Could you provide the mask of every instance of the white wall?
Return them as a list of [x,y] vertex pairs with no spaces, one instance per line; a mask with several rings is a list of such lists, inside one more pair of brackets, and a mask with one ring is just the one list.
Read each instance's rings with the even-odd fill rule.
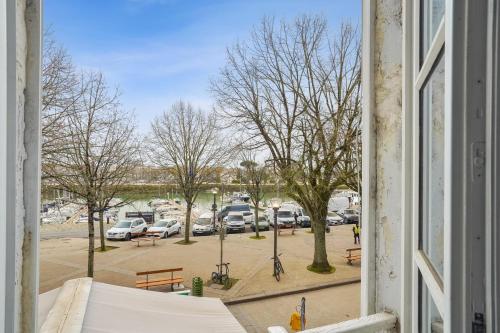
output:
[[375,227],[376,237],[376,312],[388,309],[398,312],[400,304],[399,292],[401,283],[400,273],[401,267],[400,256],[401,250],[400,241],[402,185],[401,181],[402,163],[402,37],[401,0],[377,1],[375,28],[375,40],[374,111],[373,109],[377,137],[375,159],[377,177],[376,184]]
[[[6,19],[6,0],[1,0],[0,3],[0,246],[0,268],[6,266],[6,201],[7,193],[6,178],[6,156],[7,154],[6,147],[7,109],[7,54]],[[0,269],[0,323],[5,323],[6,280],[6,269]],[[4,327],[0,325],[0,332],[4,332]]]
[[40,49],[41,41],[40,0],[18,0],[14,1],[0,0],[0,332],[34,332],[36,325],[36,302],[38,291],[38,242],[40,175],[40,128],[39,124],[40,96]]
[[363,19],[363,104],[363,215],[362,242],[363,246],[362,281],[362,316],[386,310],[393,311],[397,316],[400,311],[401,273],[401,240],[402,166],[402,53],[403,55],[401,0],[384,0],[370,1],[363,1],[364,10]]

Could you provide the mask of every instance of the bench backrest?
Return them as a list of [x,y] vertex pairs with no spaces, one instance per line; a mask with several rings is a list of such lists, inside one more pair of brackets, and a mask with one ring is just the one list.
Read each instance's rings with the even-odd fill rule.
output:
[[171,269],[156,270],[152,271],[137,272],[136,274],[137,276],[144,275],[154,274],[165,273],[172,272],[181,271],[184,269],[182,268],[173,268]]

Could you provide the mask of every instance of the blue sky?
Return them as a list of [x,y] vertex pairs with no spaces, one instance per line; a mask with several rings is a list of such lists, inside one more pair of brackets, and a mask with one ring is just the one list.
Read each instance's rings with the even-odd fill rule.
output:
[[141,132],[147,132],[151,120],[181,98],[201,108],[210,108],[212,100],[208,90],[209,80],[216,77],[225,60],[225,48],[238,40],[247,40],[252,29],[265,16],[273,16],[278,19],[291,20],[301,14],[322,14],[328,21],[333,33],[343,20],[360,25],[361,0],[199,0],[195,1],[167,0],[44,0],[44,23],[51,28],[55,39],[65,47],[71,55],[76,66],[83,69],[102,70],[110,85],[120,87],[122,106],[135,112]]

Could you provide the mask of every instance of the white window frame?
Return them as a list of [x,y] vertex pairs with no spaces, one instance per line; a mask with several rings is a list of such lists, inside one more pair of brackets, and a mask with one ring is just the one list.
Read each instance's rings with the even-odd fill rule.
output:
[[[420,141],[419,137],[420,131],[419,127],[421,114],[420,101],[420,94],[425,82],[431,77],[433,68],[438,61],[445,42],[445,17],[443,16],[435,35],[421,64],[421,38],[420,34],[421,26],[421,20],[420,11],[421,1],[414,1],[413,10],[413,54],[412,69],[413,73],[412,86],[412,100],[413,108],[412,117],[413,128],[412,133],[414,133],[412,143],[412,163],[413,180],[412,189],[413,206],[412,213],[412,229],[413,275],[412,279],[413,293],[413,318],[419,318],[419,272],[442,318],[444,318],[444,293],[443,284],[425,254],[419,248],[419,229],[421,221],[420,216],[420,195],[419,190],[420,174],[420,158],[419,153]],[[414,333],[418,331],[419,320],[412,320]],[[449,176],[445,170],[445,187]],[[445,165],[448,157],[445,150]],[[445,134],[445,148],[448,139]],[[445,132],[448,126],[445,119]]]
[[362,249],[361,268],[361,297],[360,316],[367,316],[375,313],[376,287],[376,258],[375,223],[369,223],[375,220],[375,211],[376,204],[370,194],[376,191],[374,179],[376,175],[375,154],[376,150],[375,141],[371,138],[376,138],[373,121],[374,95],[374,79],[373,75],[374,59],[375,33],[373,28],[375,17],[375,2],[370,0],[363,0],[362,13],[363,20],[362,45],[362,93],[363,97],[362,102],[362,115],[363,123],[362,140],[363,144],[362,155],[362,186],[363,190],[362,197],[362,217],[363,221],[371,221],[368,223],[364,223],[361,229],[361,234],[364,244]]
[[6,22],[7,12],[7,5],[6,1],[0,0],[0,246],[0,323],[3,323],[0,327],[0,332],[4,331],[5,316],[6,308],[6,251],[6,224],[7,216],[6,212],[7,208],[7,165],[6,161],[7,153],[7,126],[6,122],[7,118],[7,33],[7,26]]
[[486,183],[488,187],[486,191],[486,233],[487,237],[486,252],[486,304],[487,332],[497,332],[500,328],[500,318],[499,314],[500,302],[500,210],[498,204],[500,197],[500,117],[499,113],[500,107],[500,98],[498,94],[500,75],[500,4],[496,1],[489,1],[488,14],[488,28],[487,37],[488,43],[487,58],[487,68],[486,115],[487,119],[486,142],[487,161],[486,166]]
[[[445,55],[445,90],[449,91],[445,95],[445,122],[450,124],[448,131],[448,146],[449,154],[446,167],[454,181],[445,184],[445,197],[448,191],[448,203],[445,199],[445,234],[445,258],[449,259],[445,267],[445,332],[467,332],[471,330],[476,314],[482,314],[484,319],[486,298],[485,294],[486,274],[485,232],[486,218],[485,195],[486,191],[485,178],[485,168],[478,169],[475,162],[476,151],[482,150],[481,155],[485,155],[483,146],[486,140],[486,93],[487,17],[487,1],[462,0],[458,1],[446,0],[446,23],[445,39],[449,41]],[[480,173],[479,179],[473,175]]]
[[0,98],[0,120],[2,129],[0,133],[0,152],[1,156],[0,169],[2,179],[0,187],[0,203],[1,211],[0,225],[1,239],[0,262],[1,278],[0,294],[1,298],[0,303],[3,318],[0,322],[0,332],[14,332],[18,325],[18,308],[16,304],[16,266],[18,258],[16,256],[16,230],[15,226],[16,212],[16,170],[15,166],[16,148],[16,109],[17,105],[16,92],[16,14],[16,3],[12,1],[2,1],[0,8],[0,50],[1,54],[0,87],[2,98]]
[[[486,261],[494,262],[496,258],[486,257],[484,244],[487,208],[482,201],[485,197],[486,190],[484,177],[477,181],[472,175],[476,170],[472,162],[477,143],[484,143],[486,128],[484,115],[472,117],[468,110],[481,110],[485,101],[485,90],[486,30],[492,23],[485,24],[487,3],[468,0],[446,0],[444,17],[422,63],[420,63],[420,1],[405,0],[403,10],[403,60],[403,109],[403,192],[405,196],[402,207],[402,254],[401,331],[418,332],[419,318],[419,272],[443,320],[444,332],[465,332],[471,329],[476,311],[486,315],[488,332],[493,332],[490,322],[497,319],[494,314],[497,308],[490,306],[488,312],[484,311],[486,295],[485,287]],[[429,261],[419,248],[419,141],[420,91],[447,40],[444,53],[445,69],[445,153],[444,254],[444,275],[442,279],[437,276]],[[500,277],[499,267],[496,266],[495,276],[497,285]],[[489,136],[491,142],[498,139],[498,134]],[[496,249],[494,241],[490,239],[490,249]],[[490,195],[490,205],[497,197]],[[498,290],[491,285],[498,296]],[[492,188],[491,193],[498,194]]]

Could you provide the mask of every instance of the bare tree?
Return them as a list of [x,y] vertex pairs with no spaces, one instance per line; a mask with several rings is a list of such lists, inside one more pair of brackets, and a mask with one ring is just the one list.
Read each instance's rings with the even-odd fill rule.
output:
[[362,191],[361,182],[361,175],[362,177],[361,168],[361,131],[359,131],[355,138],[352,149],[346,152],[346,157],[341,162],[339,168],[339,179],[341,179],[344,185],[361,195]]
[[150,146],[150,158],[156,165],[164,167],[173,167],[173,172],[182,193],[187,206],[185,226],[185,244],[189,243],[190,222],[193,204],[202,188],[202,184],[208,180],[216,167],[221,167],[228,156],[229,151],[216,124],[215,113],[205,113],[201,110],[195,111],[191,104],[181,101],[173,105],[168,112],[164,112],[162,116],[156,118],[152,124],[152,132]]
[[283,23],[277,24],[271,19],[264,19],[260,27],[254,31],[250,42],[237,44],[227,52],[227,64],[221,71],[219,79],[213,82],[211,87],[222,115],[241,129],[240,133],[245,134],[249,147],[267,147],[271,155],[271,164],[284,183],[288,195],[304,207],[310,213],[315,237],[314,258],[310,270],[324,272],[332,270],[327,257],[325,241],[325,223],[329,200],[334,190],[342,183],[342,162],[349,158],[359,126],[360,44],[357,32],[348,24],[343,24],[337,37],[330,41],[327,31],[326,22],[320,18],[303,16],[291,24]]
[[61,130],[65,125],[65,118],[71,112],[75,111],[75,106],[80,96],[81,91],[78,87],[79,83],[71,58],[65,49],[57,44],[49,31],[44,31],[43,57],[41,73],[42,95],[41,106],[42,156],[52,153],[63,145],[59,142],[64,139],[64,131]]
[[248,152],[243,154],[243,160],[239,165],[244,168],[245,187],[247,191],[254,206],[254,215],[256,238],[260,238],[259,231],[259,213],[260,203],[264,197],[264,192],[262,187],[267,177],[267,170],[265,165],[260,165],[256,160],[256,155]]
[[[89,246],[88,251],[88,276],[92,278],[94,270],[94,224],[93,219],[94,213],[102,211],[109,206],[109,202],[116,193],[119,185],[125,183],[126,177],[136,164],[138,146],[134,138],[134,127],[130,115],[120,110],[117,93],[109,90],[101,73],[89,73],[81,75],[79,86],[81,97],[64,119],[64,126],[60,129],[65,140],[59,140],[60,147],[46,155],[44,166],[45,172],[58,187],[74,194],[76,198],[83,199],[87,207],[88,219]],[[101,239],[104,243],[103,232],[101,228]]]

